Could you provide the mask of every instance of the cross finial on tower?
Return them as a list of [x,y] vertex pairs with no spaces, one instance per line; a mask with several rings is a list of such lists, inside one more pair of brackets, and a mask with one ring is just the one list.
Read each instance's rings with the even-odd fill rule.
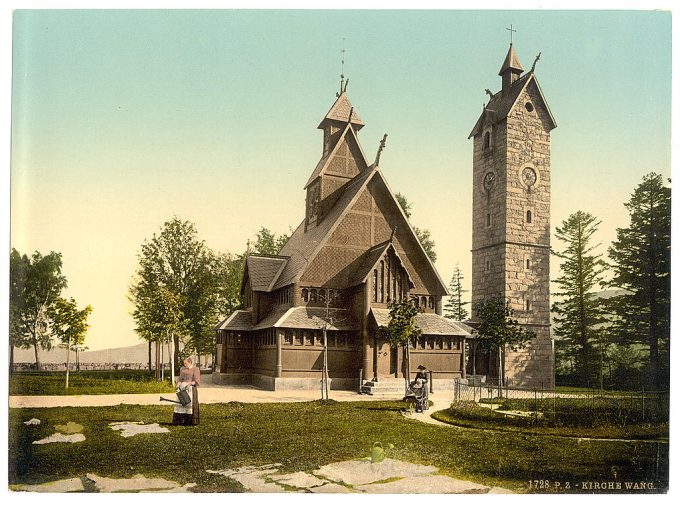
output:
[[510,31],[510,43],[512,46],[513,40],[513,33],[517,31],[518,30],[513,29],[513,25],[511,24],[509,28],[506,27],[506,30]]
[[379,164],[380,157],[382,152],[385,147],[386,143],[387,134],[385,133],[380,143],[376,156],[375,163],[374,161],[374,166],[378,166]]
[[342,41],[343,41],[342,45],[341,56],[341,70],[340,91],[339,95],[345,92],[346,88],[344,80],[344,74],[345,52],[345,38],[343,37]]

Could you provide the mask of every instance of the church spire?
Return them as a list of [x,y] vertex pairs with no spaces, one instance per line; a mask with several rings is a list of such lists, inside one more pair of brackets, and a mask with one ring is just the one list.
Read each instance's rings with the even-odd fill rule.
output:
[[512,44],[511,42],[505,59],[499,73],[502,78],[502,89],[504,90],[509,87],[512,83],[518,79],[520,75],[524,70],[517,56]]

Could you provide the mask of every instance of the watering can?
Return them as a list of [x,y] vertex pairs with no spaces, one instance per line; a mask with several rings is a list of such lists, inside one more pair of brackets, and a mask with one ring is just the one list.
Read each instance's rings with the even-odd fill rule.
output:
[[386,452],[381,443],[382,442],[375,442],[372,447],[371,452],[371,463],[378,463],[382,462],[385,458]]

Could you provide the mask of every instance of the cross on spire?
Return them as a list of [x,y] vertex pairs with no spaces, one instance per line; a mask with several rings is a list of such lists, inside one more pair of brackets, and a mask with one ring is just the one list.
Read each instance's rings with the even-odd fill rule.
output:
[[506,27],[506,30],[510,31],[510,43],[512,46],[513,40],[513,32],[515,32],[518,30],[513,29],[513,25],[511,24],[509,28]]
[[344,81],[344,74],[345,52],[345,38],[343,37],[342,41],[343,41],[342,45],[341,56],[341,71],[340,90],[340,94],[344,93],[345,88]]

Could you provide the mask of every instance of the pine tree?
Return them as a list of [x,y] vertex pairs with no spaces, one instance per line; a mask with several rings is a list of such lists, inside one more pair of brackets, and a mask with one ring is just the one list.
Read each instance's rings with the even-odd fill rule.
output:
[[609,256],[613,262],[614,275],[611,286],[623,289],[625,293],[611,300],[611,306],[616,315],[614,329],[620,342],[627,344],[642,343],[649,347],[648,373],[650,381],[658,388],[668,386],[668,358],[670,331],[671,240],[671,188],[665,185],[661,174],[652,173],[645,175],[625,206],[630,214],[630,226],[617,229],[617,238],[609,249]]
[[468,319],[469,315],[465,306],[469,304],[469,302],[463,300],[463,293],[467,293],[468,290],[463,289],[462,280],[463,282],[464,277],[458,265],[456,265],[449,286],[450,296],[444,308],[445,316],[447,318],[462,321]]
[[595,251],[600,244],[591,244],[593,235],[597,232],[600,221],[589,213],[578,211],[568,217],[556,231],[556,237],[565,245],[562,252],[552,251],[561,261],[561,276],[554,281],[559,287],[559,291],[554,294],[560,299],[553,304],[552,310],[555,315],[553,332],[556,342],[556,356],[562,360],[566,358],[573,362],[573,372],[583,384],[591,384],[601,372],[601,361],[602,342],[597,342],[599,334],[594,326],[604,322],[601,303],[592,290],[603,280],[602,274],[607,266]]

